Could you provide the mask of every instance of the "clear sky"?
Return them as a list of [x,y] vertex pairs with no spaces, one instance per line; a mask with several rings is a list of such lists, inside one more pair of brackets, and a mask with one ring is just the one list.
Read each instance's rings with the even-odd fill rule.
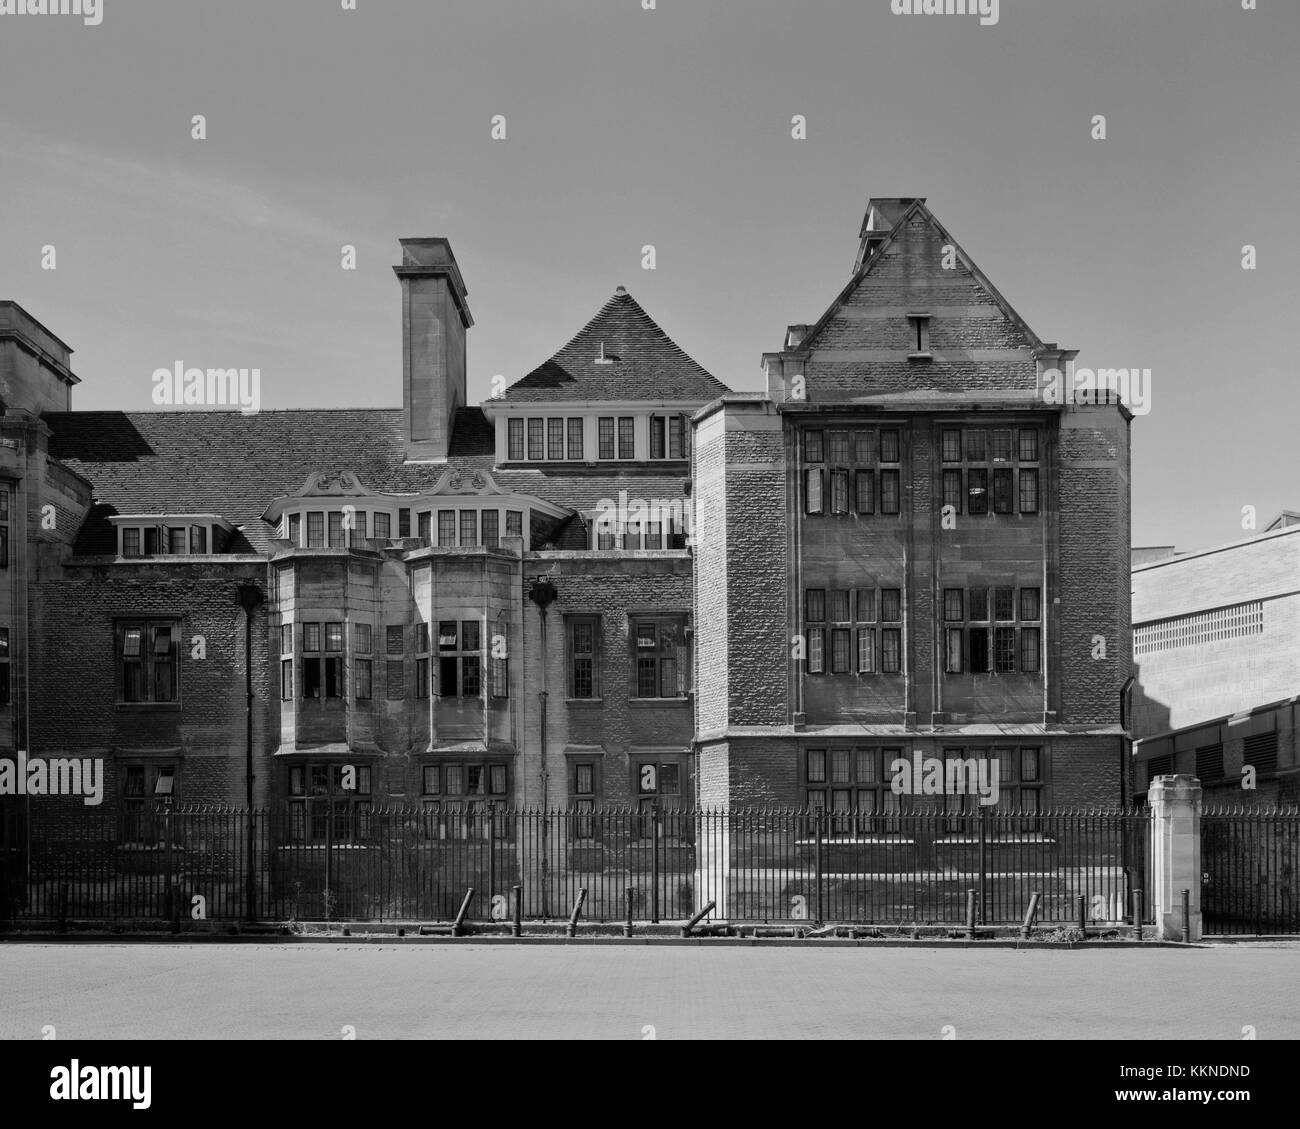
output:
[[[1041,338],[1080,350],[1079,365],[1152,369],[1151,412],[1133,422],[1134,543],[1201,547],[1242,537],[1241,507],[1257,506],[1261,527],[1281,508],[1300,509],[1300,459],[1293,349],[1300,283],[1300,1],[1228,0],[1001,0],[995,26],[968,15],[894,15],[889,0],[661,0],[648,12],[639,0],[359,0],[353,12],[335,0],[105,0],[99,27],[72,16],[0,15],[0,297],[15,299],[76,349],[77,408],[148,409],[157,367],[260,367],[264,408],[400,405],[399,236],[447,235],[469,286],[471,400],[486,398],[493,374],[519,378],[573,335],[622,283],[693,357],[734,389],[758,387],[760,353],[779,348],[786,324],[815,321],[849,278],[869,196],[921,196]],[[341,245],[357,246],[358,270],[341,270]],[[1243,245],[1258,247],[1258,270],[1242,270]],[[194,114],[207,116],[207,141],[191,139]],[[642,245],[656,246],[657,270],[642,270]],[[807,140],[791,138],[793,115],[806,115]],[[56,247],[57,270],[42,270],[43,246]],[[506,116],[506,140],[490,137],[495,114]],[[1096,114],[1107,116],[1107,140],[1092,139]]]

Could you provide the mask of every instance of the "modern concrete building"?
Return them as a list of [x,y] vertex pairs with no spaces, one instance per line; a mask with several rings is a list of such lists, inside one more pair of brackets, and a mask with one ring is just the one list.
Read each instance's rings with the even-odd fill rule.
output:
[[1131,576],[1136,684],[1133,697],[1135,785],[1140,796],[1157,776],[1174,773],[1199,776],[1208,800],[1252,805],[1300,800],[1300,759],[1296,738],[1300,690],[1300,525],[1284,514],[1263,533],[1230,544],[1136,563]]

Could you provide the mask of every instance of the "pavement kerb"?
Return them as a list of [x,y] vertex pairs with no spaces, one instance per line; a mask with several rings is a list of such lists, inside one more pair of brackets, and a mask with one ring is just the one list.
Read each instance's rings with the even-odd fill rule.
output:
[[0,944],[33,945],[123,944],[200,945],[245,944],[362,946],[507,945],[747,947],[969,949],[1056,950],[1083,950],[1096,951],[1145,948],[1192,949],[1210,947],[1206,942],[1192,944],[1154,940],[1098,940],[1082,942],[1055,942],[1013,939],[978,940],[933,938],[903,939],[884,938],[700,937],[685,938],[668,936],[598,937],[468,935],[463,937],[380,934],[326,935],[232,934],[132,934],[96,933],[60,934],[21,933],[0,935]]

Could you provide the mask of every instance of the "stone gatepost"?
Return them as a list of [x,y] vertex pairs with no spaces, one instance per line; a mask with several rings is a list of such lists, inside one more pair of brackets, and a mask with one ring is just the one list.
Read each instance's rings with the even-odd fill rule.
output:
[[707,921],[729,921],[732,911],[730,895],[731,875],[731,852],[730,829],[732,814],[727,808],[702,811],[696,822],[696,867],[694,877],[694,910],[701,910],[711,900],[717,905]]
[[[1147,792],[1152,815],[1153,889],[1152,894],[1158,938],[1187,942],[1200,940],[1202,933],[1201,888],[1201,833],[1202,789],[1198,779],[1190,775],[1157,776]],[[1182,912],[1182,893],[1185,889],[1190,892],[1190,930],[1185,937]]]

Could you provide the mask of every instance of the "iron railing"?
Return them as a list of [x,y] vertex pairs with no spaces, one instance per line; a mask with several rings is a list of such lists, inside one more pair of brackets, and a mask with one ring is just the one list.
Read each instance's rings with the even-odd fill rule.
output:
[[1201,821],[1202,899],[1203,932],[1210,935],[1279,934],[1300,932],[1300,809],[1285,808],[1272,811],[1210,810],[1203,813]]
[[[792,809],[542,811],[472,805],[389,809],[323,799],[317,806],[257,809],[251,814],[255,905],[248,906],[248,810],[181,807],[169,812],[117,814],[32,808],[28,821],[9,819],[0,838],[0,918],[42,920],[450,921],[472,886],[471,921],[510,920],[514,887],[520,887],[522,917],[563,921],[585,888],[584,921],[622,922],[629,911],[637,921],[680,921],[713,900],[712,920],[765,923],[963,924],[973,890],[978,924],[1018,923],[1036,892],[1041,923],[1131,923],[1135,891],[1149,890],[1149,818],[1145,812],[941,813],[875,814]],[[1148,898],[1137,913],[1149,921]]]

